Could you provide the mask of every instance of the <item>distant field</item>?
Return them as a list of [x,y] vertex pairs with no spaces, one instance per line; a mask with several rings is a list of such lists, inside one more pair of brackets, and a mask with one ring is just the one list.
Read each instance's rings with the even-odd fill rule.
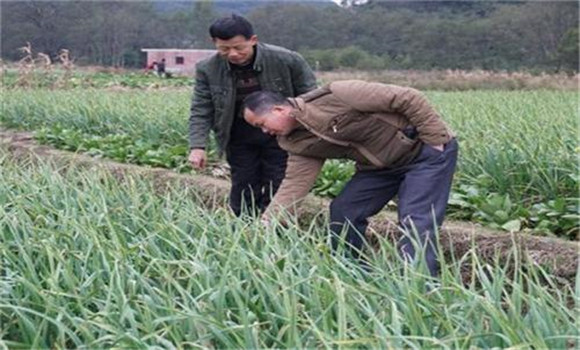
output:
[[[493,227],[508,230],[532,229],[539,234],[553,234],[574,239],[577,233],[578,207],[578,168],[577,159],[579,152],[577,139],[578,121],[578,92],[544,91],[491,91],[427,92],[428,96],[459,136],[460,146],[460,158],[450,208],[452,217],[480,222]],[[4,126],[36,131],[38,140],[69,150],[81,151],[126,162],[174,168],[180,171],[190,171],[185,159],[188,149],[186,137],[190,90],[145,90],[114,91],[89,89],[60,91],[5,89],[3,93],[0,121]],[[352,165],[329,162],[316,184],[315,193],[331,196],[336,195],[353,170]],[[215,148],[209,148],[212,159],[217,162]]]
[[[537,90],[578,91],[580,82],[580,74],[569,74],[563,73],[553,74],[541,73],[533,74],[525,72],[498,72],[478,70],[473,71],[453,70],[433,70],[429,71],[409,70],[380,70],[374,71],[352,70],[338,70],[334,71],[317,71],[316,75],[320,84],[338,80],[358,79],[412,87],[423,90],[454,91],[483,90]],[[28,74],[19,74],[17,65],[10,64],[0,71],[2,78],[2,86],[9,87],[20,86],[38,88],[112,88],[135,89],[190,88],[193,81],[193,76],[180,76],[176,75],[170,79],[162,79],[151,73],[145,74],[144,70],[132,69],[123,69],[107,67],[76,67],[65,80],[63,70],[57,64],[48,71],[38,67]]]
[[578,91],[580,82],[580,74],[548,74],[544,73],[534,74],[523,72],[498,72],[478,70],[473,71],[453,70],[434,70],[430,71],[408,70],[355,71],[342,71],[320,72],[316,73],[320,81],[326,82],[349,79],[358,79],[412,87],[423,90],[457,91],[478,90],[539,90]]

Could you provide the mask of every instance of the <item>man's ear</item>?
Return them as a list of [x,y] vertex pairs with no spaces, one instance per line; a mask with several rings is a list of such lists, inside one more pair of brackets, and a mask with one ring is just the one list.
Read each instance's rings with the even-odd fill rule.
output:
[[289,116],[293,108],[289,106],[285,105],[275,105],[272,109],[272,111],[277,112],[277,114],[285,116]]
[[243,118],[246,119],[248,114],[248,111],[250,111],[246,108],[244,108],[243,113]]
[[272,111],[279,113],[283,112],[286,109],[281,105],[275,105],[272,107]]
[[250,41],[252,45],[256,45],[258,43],[258,39],[257,35],[253,34],[255,35],[253,35],[249,38],[249,42]]

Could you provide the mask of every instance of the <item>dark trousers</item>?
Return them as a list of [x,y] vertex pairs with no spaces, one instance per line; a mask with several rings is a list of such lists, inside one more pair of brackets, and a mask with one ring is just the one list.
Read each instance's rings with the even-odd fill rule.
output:
[[345,233],[345,239],[353,256],[357,259],[365,241],[364,234],[368,224],[368,218],[377,213],[396,195],[398,195],[398,212],[399,224],[406,233],[399,243],[398,248],[404,258],[414,259],[416,246],[424,250],[426,264],[432,276],[436,276],[438,271],[437,252],[435,232],[443,221],[457,159],[458,149],[457,141],[453,139],[445,147],[443,153],[427,145],[423,145],[419,154],[411,164],[394,169],[385,169],[357,172],[347,184],[339,196],[334,199],[330,206],[330,214],[333,249],[337,248],[341,235]]
[[231,176],[230,207],[237,216],[243,214],[256,215],[264,211],[270,202],[272,197],[279,187],[285,173],[287,158],[287,153],[280,148],[274,137],[263,134],[256,143],[249,140],[233,143],[228,146],[227,153],[227,160],[231,169]]

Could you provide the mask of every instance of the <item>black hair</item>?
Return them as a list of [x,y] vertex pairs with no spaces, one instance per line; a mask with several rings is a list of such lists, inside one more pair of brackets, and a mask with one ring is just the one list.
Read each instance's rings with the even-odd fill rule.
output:
[[254,34],[253,28],[251,23],[245,18],[236,14],[232,14],[231,16],[221,18],[214,21],[211,25],[209,29],[210,36],[214,39],[228,40],[236,36],[241,35],[245,37],[246,39],[250,39]]
[[292,106],[286,97],[278,93],[270,91],[257,91],[248,95],[243,101],[244,107],[250,110],[254,113],[259,116],[270,110],[275,106],[285,105]]

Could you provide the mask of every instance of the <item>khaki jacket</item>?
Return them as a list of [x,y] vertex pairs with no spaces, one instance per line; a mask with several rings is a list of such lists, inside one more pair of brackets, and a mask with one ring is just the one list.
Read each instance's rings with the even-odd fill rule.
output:
[[[453,138],[454,134],[420,92],[412,88],[352,80],[348,81],[338,81],[289,100],[294,106],[293,115],[301,125],[288,135],[279,137],[278,141],[281,147],[289,152],[286,176],[265,215],[270,215],[281,208],[292,210],[295,204],[306,196],[314,183],[326,159],[341,158],[354,160],[358,170],[367,170],[385,168],[396,168],[410,163],[418,154],[423,143],[434,145],[446,144]],[[415,128],[418,136],[414,139],[408,138],[402,130]]]

